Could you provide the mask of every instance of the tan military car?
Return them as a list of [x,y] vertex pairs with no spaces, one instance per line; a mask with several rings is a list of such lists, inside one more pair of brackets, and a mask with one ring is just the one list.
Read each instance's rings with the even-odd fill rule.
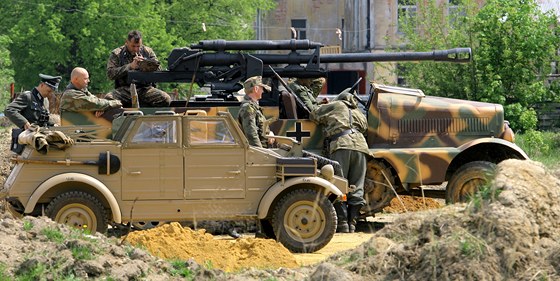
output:
[[265,234],[276,239],[293,252],[313,252],[325,246],[335,233],[337,219],[332,201],[343,199],[348,188],[346,179],[334,175],[332,165],[325,165],[318,170],[316,158],[293,157],[299,145],[295,140],[291,149],[265,149],[249,146],[237,123],[228,112],[213,116],[166,113],[147,116],[137,112],[116,118],[113,139],[88,139],[87,128],[78,126],[58,127],[65,133],[76,140],[75,144],[63,151],[53,147],[44,155],[28,146],[21,155],[14,158],[16,164],[4,186],[11,209],[21,214],[45,215],[58,222],[93,231],[105,232],[110,224],[120,224],[155,221],[186,221],[226,219],[256,219]]

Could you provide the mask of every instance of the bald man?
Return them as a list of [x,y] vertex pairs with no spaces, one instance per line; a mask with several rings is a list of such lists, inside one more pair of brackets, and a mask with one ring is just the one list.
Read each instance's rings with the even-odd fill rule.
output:
[[95,115],[98,117],[105,111],[112,108],[119,108],[123,106],[119,100],[109,100],[97,97],[88,91],[87,87],[89,83],[89,74],[85,68],[77,67],[71,71],[71,81],[63,93],[61,99],[60,106],[61,112],[66,111],[72,112],[89,111],[96,111]]

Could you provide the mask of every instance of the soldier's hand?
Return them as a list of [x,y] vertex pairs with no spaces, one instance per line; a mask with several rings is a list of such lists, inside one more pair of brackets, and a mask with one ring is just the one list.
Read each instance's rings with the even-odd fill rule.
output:
[[95,115],[95,117],[99,118],[104,112],[105,111],[96,111],[94,115]]
[[138,62],[142,61],[145,59],[142,56],[136,55],[133,60],[131,64],[130,63],[130,68],[134,70],[138,69],[139,67]]
[[28,122],[27,121],[24,125],[24,129],[26,130],[30,128],[31,124]]

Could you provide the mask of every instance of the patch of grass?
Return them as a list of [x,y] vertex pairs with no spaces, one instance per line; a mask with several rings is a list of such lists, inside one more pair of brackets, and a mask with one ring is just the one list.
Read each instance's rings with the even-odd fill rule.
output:
[[45,235],[47,238],[48,239],[54,242],[60,243],[64,242],[65,237],[64,236],[62,232],[58,229],[51,227],[46,227],[41,230],[41,234]]
[[47,272],[47,268],[45,264],[39,263],[37,263],[31,267],[27,270],[23,272],[18,273],[16,277],[16,280],[21,281],[43,280],[43,279]]
[[475,211],[479,210],[486,204],[494,201],[499,195],[503,190],[501,189],[494,188],[492,184],[489,183],[479,188],[480,189],[467,199],[467,200]]
[[24,220],[23,223],[23,228],[26,232],[31,230],[33,227],[33,222],[29,220]]
[[464,233],[457,234],[457,239],[459,242],[459,248],[460,252],[463,256],[468,257],[472,259],[481,259],[486,254],[486,250],[487,246],[485,241],[476,237],[470,233],[466,232],[462,232]]
[[0,281],[8,281],[12,280],[12,279],[7,272],[6,264],[0,263]]
[[213,270],[214,268],[213,264],[211,260],[206,260],[204,263],[204,267],[209,270]]
[[560,167],[560,133],[554,132],[544,132],[531,130],[524,133],[516,135],[516,144],[524,150],[531,159],[543,163],[546,167],[551,169]]
[[184,261],[178,260],[172,260],[171,262],[172,268],[171,268],[169,273],[173,275],[174,276],[180,276],[185,278],[188,280],[193,280],[193,273],[191,269],[187,267],[187,265]]
[[94,256],[93,253],[93,249],[92,249],[87,245],[75,245],[70,248],[73,257],[77,260],[92,260]]

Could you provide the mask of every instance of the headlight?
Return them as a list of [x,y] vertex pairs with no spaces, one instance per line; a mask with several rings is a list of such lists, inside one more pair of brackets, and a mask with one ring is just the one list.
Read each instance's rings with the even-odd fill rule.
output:
[[334,178],[334,169],[332,165],[331,164],[327,164],[322,167],[320,171],[323,178],[329,181]]

